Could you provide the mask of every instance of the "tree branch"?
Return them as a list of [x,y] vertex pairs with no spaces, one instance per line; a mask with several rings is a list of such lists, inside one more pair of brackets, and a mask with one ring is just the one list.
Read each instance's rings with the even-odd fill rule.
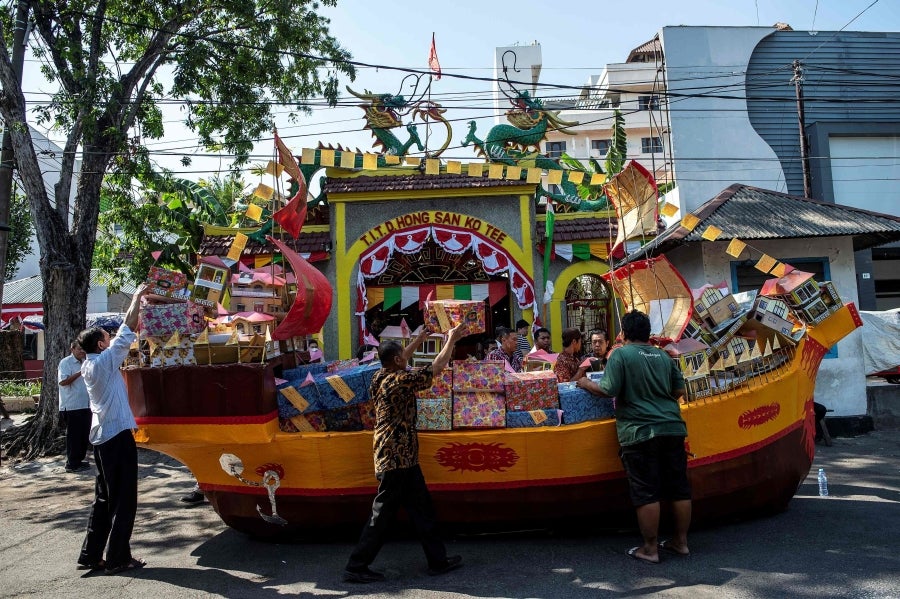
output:
[[52,11],[52,4],[36,1],[32,3],[33,18],[39,35],[44,39],[47,51],[56,69],[56,73],[62,87],[70,94],[75,95],[80,92],[80,88],[69,66],[60,51],[64,46],[54,32],[52,25],[56,17]]

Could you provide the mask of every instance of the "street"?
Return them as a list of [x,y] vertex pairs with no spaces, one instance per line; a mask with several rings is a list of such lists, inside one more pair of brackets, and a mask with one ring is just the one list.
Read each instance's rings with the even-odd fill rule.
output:
[[[93,493],[93,468],[84,474],[65,474],[61,457],[0,468],[0,506],[3,530],[0,545],[0,597],[126,598],[131,597],[236,597],[263,598],[284,596],[395,597],[637,597],[656,595],[687,598],[900,597],[900,435],[895,431],[876,431],[862,437],[835,439],[833,448],[818,445],[815,465],[785,514],[691,532],[691,558],[664,556],[660,566],[639,563],[624,554],[639,541],[637,530],[583,534],[538,531],[450,537],[447,550],[464,556],[464,568],[439,577],[428,577],[420,546],[408,538],[387,543],[372,567],[388,575],[385,583],[360,586],[343,583],[340,575],[355,539],[347,536],[325,542],[261,543],[225,527],[207,503],[188,508],[177,499],[192,488],[192,480],[186,468],[161,454],[140,450],[139,511],[132,541],[133,555],[148,560],[147,568],[120,576],[87,575],[74,569]],[[827,469],[831,497],[819,498],[816,477],[818,466]]]

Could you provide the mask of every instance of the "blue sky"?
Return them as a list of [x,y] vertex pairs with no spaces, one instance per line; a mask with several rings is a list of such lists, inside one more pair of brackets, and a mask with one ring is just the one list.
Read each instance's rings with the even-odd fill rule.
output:
[[[542,82],[581,86],[590,74],[598,74],[607,63],[623,62],[631,49],[652,38],[663,26],[671,25],[768,26],[783,21],[797,30],[817,30],[827,41],[827,32],[841,30],[900,31],[900,2],[893,0],[859,0],[644,0],[640,2],[605,3],[573,0],[564,3],[496,0],[458,0],[452,3],[389,3],[358,0],[338,0],[338,6],[322,9],[331,20],[331,31],[358,61],[376,64],[425,69],[433,31],[443,73],[491,77],[494,47],[540,42],[543,56]],[[279,109],[279,131],[294,151],[313,146],[320,141],[371,150],[371,136],[363,130],[362,110],[353,106],[333,109],[318,109],[293,124],[284,115],[286,109]],[[432,85],[432,98],[450,108],[447,118],[466,119],[490,115],[490,83],[458,80],[446,76]],[[397,92],[404,74],[393,70],[360,68],[356,82],[345,81],[358,91]],[[181,167],[178,155],[157,155],[160,164],[181,172],[183,177],[196,179],[230,166],[230,157],[195,157],[190,168]],[[153,149],[191,154],[195,151],[181,149],[194,143],[192,134],[178,124],[177,107],[167,112],[167,138],[150,144]],[[26,73],[25,93],[48,87],[36,73]],[[253,163],[264,163],[272,148],[271,140],[258,143]],[[457,123],[454,132],[454,146],[465,134],[464,123]],[[466,149],[453,151],[455,156],[466,158]],[[479,127],[479,133],[491,124],[486,120]]]

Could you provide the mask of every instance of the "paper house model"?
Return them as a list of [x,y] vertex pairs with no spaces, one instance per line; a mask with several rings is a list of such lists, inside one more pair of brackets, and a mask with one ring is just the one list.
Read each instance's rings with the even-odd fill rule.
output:
[[780,278],[766,280],[760,293],[764,296],[772,297],[784,300],[798,316],[808,323],[815,323],[820,321],[829,313],[829,309],[821,297],[821,290],[812,273],[801,271],[788,266],[785,275]]
[[259,269],[244,271],[230,276],[231,288],[230,292],[232,308],[238,312],[252,311],[262,313],[277,315],[281,314],[284,310],[287,291],[286,286],[287,280],[281,273],[280,267],[274,267],[278,270],[269,267],[264,267]]
[[404,329],[400,326],[395,326],[391,325],[385,327],[379,337],[379,341],[383,343],[387,341],[396,341],[403,347],[407,346],[410,340],[410,333],[408,329]]
[[443,346],[444,339],[443,335],[436,333],[429,335],[420,347],[413,353],[412,363],[414,367],[419,366],[425,366],[431,364],[440,352]]
[[737,302],[728,290],[727,286],[723,283],[718,286],[707,285],[696,290],[692,290],[694,297],[694,313],[699,321],[711,331],[738,315],[739,309]]
[[825,281],[820,286],[820,296],[828,311],[827,314],[830,314],[836,311],[843,306],[843,302],[834,285],[831,281]]
[[665,346],[665,351],[677,361],[684,377],[687,395],[689,400],[711,394],[709,378],[710,373],[708,361],[708,354],[709,346],[705,343],[689,337]]
[[752,320],[757,322],[768,328],[790,337],[795,324],[789,318],[790,310],[786,302],[780,299],[762,296],[758,298],[755,305]]
[[270,335],[274,329],[275,323],[275,319],[273,315],[256,312],[240,312],[229,317],[233,328],[243,335],[251,336],[255,334],[265,336],[267,329]]
[[213,310],[219,303],[227,308],[230,302],[228,285],[231,274],[229,267],[219,256],[208,256],[201,259],[198,269],[191,297],[195,302]]

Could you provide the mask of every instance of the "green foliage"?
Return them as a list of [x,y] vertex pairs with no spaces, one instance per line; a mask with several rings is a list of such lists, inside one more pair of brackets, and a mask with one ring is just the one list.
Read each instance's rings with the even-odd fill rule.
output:
[[614,121],[612,131],[612,142],[605,161],[605,170],[609,177],[612,177],[620,172],[624,168],[627,155],[627,138],[625,128],[625,118],[617,108],[614,114]]
[[19,397],[35,395],[41,392],[41,379],[32,379],[30,380],[0,380],[0,397]]
[[583,200],[595,200],[604,195],[602,185],[589,185],[590,177],[595,174],[604,174],[604,170],[596,159],[590,158],[589,163],[590,168],[586,167],[577,159],[564,152],[559,159],[561,163],[567,166],[572,170],[577,170],[585,173],[585,178],[582,184],[577,185],[578,196]]
[[32,251],[31,242],[31,237],[34,232],[34,226],[25,196],[19,193],[14,189],[10,202],[9,225],[11,229],[7,238],[7,248],[5,280],[10,280],[15,276],[22,261]]

